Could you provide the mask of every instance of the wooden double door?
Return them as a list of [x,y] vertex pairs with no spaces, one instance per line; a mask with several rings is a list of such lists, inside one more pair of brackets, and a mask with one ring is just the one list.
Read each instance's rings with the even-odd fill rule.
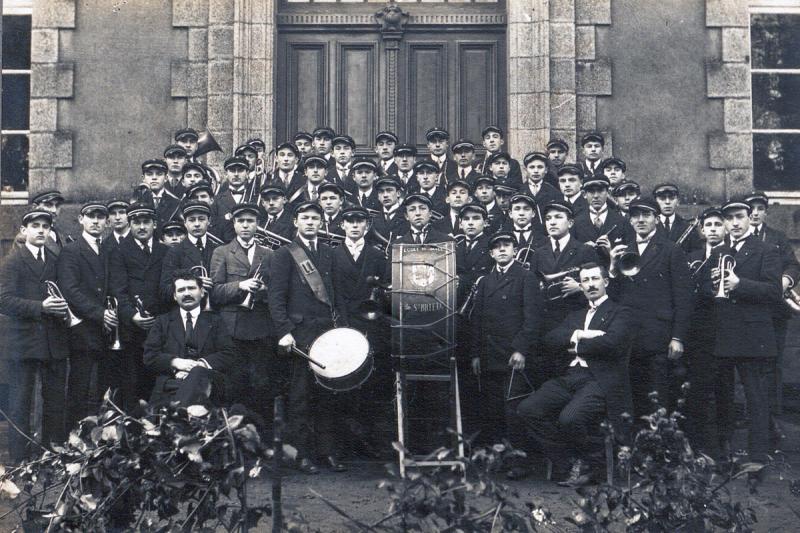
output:
[[360,153],[370,153],[375,133],[386,129],[395,131],[402,142],[414,143],[424,153],[426,130],[434,125],[448,129],[452,139],[468,138],[479,144],[481,129],[489,124],[506,125],[506,51],[504,26],[496,24],[461,26],[456,25],[438,26],[408,24],[399,38],[395,33],[387,38],[378,27],[348,28],[334,26],[325,28],[279,27],[277,74],[277,143],[290,138],[297,131],[312,131],[316,126],[327,125],[354,138]]

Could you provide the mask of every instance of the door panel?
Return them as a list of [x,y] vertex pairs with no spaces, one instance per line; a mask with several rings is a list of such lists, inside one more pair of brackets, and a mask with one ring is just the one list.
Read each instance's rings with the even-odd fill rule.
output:
[[[311,131],[318,125],[325,124],[327,119],[327,103],[326,89],[327,85],[328,49],[326,43],[298,43],[287,46],[286,53],[288,59],[286,67],[278,72],[289,72],[285,79],[285,89],[282,93],[282,99],[286,102],[282,107],[279,102],[279,109],[285,110],[283,115],[287,123],[284,131]],[[283,139],[291,138],[284,135]]]
[[498,118],[495,89],[498,84],[497,73],[495,67],[498,61],[496,43],[457,42],[458,52],[459,96],[456,102],[456,107],[458,130],[477,141],[480,132],[486,125],[498,123]]
[[336,123],[336,129],[345,132],[353,138],[358,145],[371,145],[377,131],[376,116],[376,106],[378,89],[377,58],[378,47],[376,42],[371,44],[342,44],[339,48],[339,59],[337,71],[337,91],[338,117]]
[[424,147],[425,132],[432,126],[448,127],[448,116],[446,98],[448,81],[447,68],[447,43],[422,43],[410,41],[407,44],[408,57],[404,74],[407,84],[406,88],[407,114],[402,107],[399,114],[401,125],[405,116],[407,120],[404,138],[416,141],[420,148]]

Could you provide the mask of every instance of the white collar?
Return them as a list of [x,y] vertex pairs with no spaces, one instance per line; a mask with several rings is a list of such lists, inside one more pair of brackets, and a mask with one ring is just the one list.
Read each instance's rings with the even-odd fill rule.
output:
[[651,241],[655,234],[657,230],[655,229],[645,237],[643,238],[638,235],[637,233],[636,238],[637,243],[642,244],[644,243],[641,241],[645,241],[648,243]]
[[558,241],[560,250],[563,251],[568,243],[570,239],[570,234],[569,231],[566,235],[559,239],[555,239],[552,237],[550,237],[551,244],[551,248],[554,248],[553,242],[556,240]]
[[356,249],[363,248],[365,241],[364,237],[361,238],[357,241],[351,241],[349,237],[345,239],[345,243],[349,249]]
[[567,200],[570,204],[574,204],[580,196],[581,192],[579,191],[574,195],[570,197],[564,195],[565,200]]
[[509,263],[504,267],[501,267],[500,265],[496,263],[495,266],[496,271],[500,273],[500,274],[504,274],[514,265],[513,261]]
[[130,229],[131,228],[127,227],[125,233],[121,235],[114,231],[112,231],[114,237],[119,241],[125,238],[129,235],[130,231]]
[[308,240],[304,237],[298,234],[298,237],[301,241],[306,247],[306,248],[311,249],[311,244],[313,243],[316,249],[317,240],[315,238],[312,242],[312,240]]
[[427,190],[427,191],[420,188],[420,192],[429,196],[433,196],[438,186],[439,185],[434,185],[433,187]]
[[189,240],[192,244],[196,246],[197,245],[197,241],[200,240],[201,241],[203,246],[204,246],[205,248],[207,239],[206,234],[199,238],[192,236],[194,235],[188,234],[187,236]]
[[371,188],[366,192],[360,189],[359,188],[358,193],[359,197],[363,197],[365,194],[368,198],[372,195],[373,189],[373,187],[369,187]]
[[395,212],[399,209],[400,205],[399,203],[395,203],[387,210],[384,206],[383,210],[384,214],[389,215],[393,214]]
[[605,295],[594,302],[589,302],[589,306],[590,308],[595,310],[600,306],[608,299],[608,295],[607,294]]
[[38,255],[40,250],[42,250],[42,254],[44,258],[45,252],[43,251],[44,247],[45,246],[39,247],[31,244],[26,241],[25,246],[33,255],[38,261]]
[[491,211],[495,206],[496,202],[496,200],[492,200],[490,203],[485,205],[484,207],[486,208],[487,212]]
[[255,244],[255,239],[251,240],[249,244],[246,243],[238,236],[237,235],[236,240],[240,245],[244,249],[249,252],[249,249],[253,247],[256,243]]
[[97,240],[101,238],[100,237],[96,237],[89,234],[85,231],[82,234],[82,236],[87,243],[94,249],[97,251]]
[[391,158],[384,160],[381,161],[381,164],[383,167],[385,169],[391,166],[394,162],[394,157],[391,157]]
[[155,198],[161,199],[163,197],[164,193],[164,188],[163,188],[157,193],[152,192],[152,188],[151,191],[152,197]]
[[516,226],[514,226],[512,231],[516,233],[519,232],[523,232],[523,233],[532,231],[532,224],[529,223],[525,228],[519,228]]
[[[197,306],[188,312],[192,317],[193,328],[197,326],[197,319],[201,311],[201,305],[197,305]],[[181,319],[185,326],[187,311],[183,309],[180,309]]]
[[[147,247],[151,252],[153,248],[153,237],[152,236],[144,243]],[[143,243],[137,239],[135,239],[137,245],[141,248],[143,247]]]
[[268,213],[268,219],[275,220],[276,220],[281,217],[284,211],[283,209],[278,213],[273,215],[269,215]]
[[662,218],[661,219],[662,223],[667,220],[669,220],[671,226],[672,225],[673,225],[675,221],[676,215],[674,212],[673,214],[669,216],[661,215]]

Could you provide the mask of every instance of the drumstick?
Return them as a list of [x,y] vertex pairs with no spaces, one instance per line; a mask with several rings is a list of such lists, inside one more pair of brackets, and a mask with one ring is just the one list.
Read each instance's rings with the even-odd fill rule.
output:
[[312,358],[307,354],[295,346],[291,346],[291,351],[297,355],[307,360],[313,364],[324,370],[326,367],[317,361]]

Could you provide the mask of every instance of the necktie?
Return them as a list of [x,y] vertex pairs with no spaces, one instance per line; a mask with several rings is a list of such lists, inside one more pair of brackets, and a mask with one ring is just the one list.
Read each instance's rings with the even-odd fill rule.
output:
[[401,175],[404,182],[407,182],[409,178],[408,174],[407,172],[403,172]]
[[561,251],[560,248],[560,241],[554,239],[554,249],[553,254],[555,259],[557,260],[559,256]]
[[597,214],[597,215],[593,217],[593,221],[594,225],[598,230],[601,229],[603,224],[601,218],[599,214]]
[[415,243],[420,244],[424,243],[423,242],[423,233],[421,232],[417,232],[415,233],[414,234],[414,239]]
[[665,217],[664,222],[664,226],[667,233],[669,233],[671,229],[670,221],[669,217]]
[[755,237],[759,237],[760,235],[760,227],[755,227],[754,231],[753,233]]
[[37,261],[44,263],[45,261],[43,253],[42,247],[39,247],[37,254]]
[[191,312],[186,312],[185,329],[185,345],[192,345],[193,347],[194,342],[193,337],[194,339],[194,330]]
[[275,217],[270,215],[268,218],[267,223],[267,227],[270,227],[273,223],[275,221]]
[[317,249],[316,248],[316,242],[314,241],[309,241],[309,248],[312,253],[316,253]]
[[201,255],[203,254],[204,250],[204,248],[203,243],[201,238],[198,238],[196,242],[196,246],[199,251],[200,251]]
[[363,208],[366,204],[367,202],[367,196],[366,194],[362,194],[361,197],[361,205]]
[[460,170],[460,176],[462,180],[465,180],[466,178],[466,168],[463,168],[463,166]]
[[153,200],[155,210],[156,208],[157,210],[161,199],[160,197],[155,197],[154,195]]
[[318,197],[317,187],[313,187],[311,190],[311,192],[310,197],[312,201],[316,201]]
[[149,246],[145,243],[143,244],[142,245],[142,250],[146,256],[150,257],[150,250]]
[[97,253],[100,254],[101,238],[96,238],[95,241],[97,249]]
[[470,252],[474,247],[477,241],[477,239],[466,239],[467,247]]

